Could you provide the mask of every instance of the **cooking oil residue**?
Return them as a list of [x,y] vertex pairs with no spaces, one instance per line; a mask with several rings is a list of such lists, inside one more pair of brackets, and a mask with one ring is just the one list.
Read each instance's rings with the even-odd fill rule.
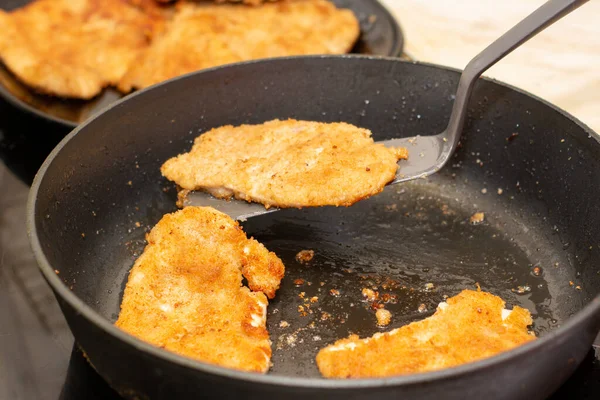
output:
[[[531,311],[534,323],[531,329],[539,335],[560,323],[551,310],[552,303],[543,268],[529,259],[525,251],[503,230],[501,221],[496,221],[493,212],[424,192],[417,186],[406,185],[386,189],[383,193],[347,208],[323,208],[303,210],[285,210],[248,220],[243,228],[281,258],[286,266],[286,275],[276,297],[270,304],[268,327],[275,345],[273,360],[275,374],[319,376],[317,369],[299,370],[298,365],[314,365],[314,357],[319,349],[339,339],[355,334],[364,337],[396,328],[432,315],[439,303],[465,289],[480,289],[504,298],[509,309],[517,304]],[[301,250],[312,249],[309,262],[297,256]],[[476,213],[482,213],[475,224],[470,219]]]

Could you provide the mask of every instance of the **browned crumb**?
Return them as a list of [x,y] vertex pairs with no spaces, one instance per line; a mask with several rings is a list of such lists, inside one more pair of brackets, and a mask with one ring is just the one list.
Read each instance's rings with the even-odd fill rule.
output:
[[330,294],[336,297],[338,297],[340,294],[339,290],[335,289],[330,289]]
[[308,310],[305,306],[301,305],[299,305],[297,310],[300,315],[303,316],[303,317],[308,315]]
[[363,288],[362,290],[362,294],[365,299],[366,297],[366,300],[371,301],[371,302],[377,300],[379,297],[379,293],[372,290],[373,289],[367,288]]
[[483,222],[485,218],[485,214],[482,212],[477,212],[470,217],[470,223],[474,225],[477,225],[482,223]]
[[294,280],[294,283],[296,286],[300,286],[304,284],[306,282],[303,279],[299,278]]
[[302,293],[299,293],[298,297],[302,299],[306,298],[305,297],[305,292],[300,292]]
[[178,188],[176,206],[179,208],[184,208],[187,202],[187,198],[188,194],[192,191],[189,190]]
[[61,272],[59,270],[55,269],[54,271],[57,275]]
[[386,205],[385,207],[386,211],[396,211],[397,209],[397,204],[392,204],[390,205]]
[[390,323],[392,315],[391,312],[383,308],[381,308],[376,311],[377,325],[381,327],[386,326]]
[[280,321],[279,326],[281,328],[285,328],[289,327],[289,323],[286,321]]
[[317,302],[318,301],[318,297],[316,296],[314,296],[310,298],[310,302],[313,303]]
[[141,227],[141,223],[139,222],[135,222],[135,226],[137,227]]
[[321,317],[321,321],[325,321],[330,319],[331,318],[331,314],[330,314],[326,312],[322,312]]
[[310,262],[313,259],[314,255],[314,250],[301,250],[301,251],[297,253],[295,259],[299,262],[303,264]]
[[418,310],[419,313],[423,313],[427,311],[427,309],[426,305],[422,303],[422,304],[419,305]]

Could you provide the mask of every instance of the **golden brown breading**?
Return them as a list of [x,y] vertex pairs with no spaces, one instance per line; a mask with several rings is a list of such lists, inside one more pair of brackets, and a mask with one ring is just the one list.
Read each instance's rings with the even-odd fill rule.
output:
[[266,4],[256,7],[247,7],[238,5],[182,2],[178,7],[175,17],[167,25],[163,34],[157,36],[150,47],[143,52],[119,84],[120,90],[127,92],[135,88],[143,88],[170,78],[205,68],[247,60],[294,55],[321,54],[340,54],[349,52],[360,34],[360,27],[352,11],[338,8],[327,0],[295,0]]
[[325,123],[291,120],[284,121],[276,120],[257,125],[226,126],[214,129],[197,138],[191,151],[168,160],[161,168],[163,175],[187,190],[206,190],[218,197],[229,197],[234,194],[237,198],[263,203],[267,206],[290,207],[301,207],[331,205],[347,206],[380,192],[387,183],[394,179],[398,160],[407,157],[406,149],[392,149],[374,143],[370,131],[345,123]]
[[140,50],[149,45],[149,36],[154,28],[155,21],[142,11],[123,0],[37,0],[24,7],[8,13],[0,11],[0,60],[21,80],[38,91],[60,96],[87,99],[94,97],[106,86],[117,83],[124,75]]
[[[147,236],[148,245],[131,270],[126,287],[117,326],[142,340],[176,353],[210,363],[236,369],[264,373],[269,369],[271,352],[269,336],[266,327],[267,296],[272,299],[284,274],[284,267],[280,259],[255,240],[248,239],[238,224],[226,215],[208,207],[188,207],[177,212],[165,215]],[[242,285],[242,273],[248,281],[250,289]]]
[[320,351],[316,359],[319,369],[324,376],[330,378],[348,378],[381,377],[437,370],[487,358],[535,339],[533,335],[528,333],[527,327],[533,322],[528,310],[515,306],[512,311],[503,310],[505,303],[501,298],[485,292],[465,290],[456,296],[448,299],[446,303],[441,303],[434,315],[421,321],[415,322],[383,334],[379,333],[370,338],[360,339],[355,335],[336,342]]

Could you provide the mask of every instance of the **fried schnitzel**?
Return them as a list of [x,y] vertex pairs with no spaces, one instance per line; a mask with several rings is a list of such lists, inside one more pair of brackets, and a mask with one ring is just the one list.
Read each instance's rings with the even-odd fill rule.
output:
[[89,99],[96,95],[106,86],[119,82],[141,50],[149,44],[151,35],[158,21],[151,15],[123,0],[38,0],[9,13],[0,10],[0,59],[20,80],[40,92],[65,97]]
[[[267,297],[273,298],[284,274],[284,267],[280,259],[257,241],[248,239],[238,224],[226,215],[208,207],[188,207],[177,212],[165,215],[147,236],[148,244],[130,272],[116,326],[145,341],[170,351],[209,363],[240,370],[265,373],[270,367],[271,347],[266,325]],[[250,289],[242,285],[242,275],[247,279]]]
[[360,339],[355,334],[320,350],[316,358],[318,367],[323,376],[330,378],[348,378],[381,377],[437,370],[487,358],[535,339],[533,334],[528,333],[527,327],[533,322],[528,310],[516,306],[510,311],[504,309],[505,303],[501,298],[485,292],[466,290],[440,304],[433,316],[385,333],[378,333],[368,339]]
[[157,36],[150,47],[142,53],[119,84],[119,89],[126,92],[136,88],[143,88],[176,76],[202,69],[241,61],[272,57],[314,54],[340,54],[350,52],[360,33],[359,23],[351,10],[337,9],[335,5],[326,0],[291,0],[283,2],[269,3],[254,7],[249,7],[232,4],[222,4],[187,2],[178,3],[174,18],[167,24],[163,34]]
[[217,197],[227,198],[233,195],[240,199],[262,203],[269,207],[301,207],[330,205],[348,206],[360,200],[381,192],[386,184],[395,178],[398,160],[407,158],[406,148],[387,148],[373,141],[370,131],[345,123],[324,123],[293,120],[275,120],[257,125],[225,126],[211,130],[197,138],[190,152],[174,157],[163,164],[161,171],[165,177],[175,182],[184,190],[205,190]]

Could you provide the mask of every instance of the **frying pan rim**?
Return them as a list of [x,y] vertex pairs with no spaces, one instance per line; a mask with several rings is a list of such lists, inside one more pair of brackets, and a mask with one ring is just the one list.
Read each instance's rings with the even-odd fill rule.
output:
[[[67,286],[56,274],[43,252],[35,224],[37,196],[42,180],[53,161],[68,142],[98,118],[128,100],[152,90],[158,90],[171,82],[186,79],[197,74],[209,74],[213,71],[230,68],[242,68],[246,65],[266,63],[283,63],[301,60],[337,61],[347,59],[360,59],[364,62],[377,61],[386,61],[419,65],[460,73],[459,69],[423,62],[407,61],[392,57],[357,55],[317,55],[315,56],[297,56],[255,60],[207,69],[186,74],[133,93],[111,104],[78,126],[61,140],[48,156],[36,174],[28,196],[26,222],[30,244],[39,268],[56,294],[82,316],[109,335],[140,351],[185,368],[196,370],[222,378],[226,378],[258,384],[326,389],[352,389],[421,384],[425,382],[454,378],[503,363],[509,362],[514,357],[534,354],[553,340],[557,340],[579,325],[600,312],[600,294],[596,296],[578,312],[559,327],[549,332],[542,337],[495,356],[478,361],[437,371],[382,378],[331,380],[319,378],[311,378],[250,373],[209,364],[172,353],[149,344],[119,329],[102,316],[71,291]],[[560,108],[532,94],[497,80],[483,77],[483,80],[508,88],[542,103],[570,120],[600,144],[600,136],[576,118]]]
[[[20,99],[9,91],[3,84],[0,84],[0,97],[1,97],[17,108],[33,114],[38,117],[64,126],[68,128],[73,129],[87,121],[87,120],[78,123],[64,118],[58,117],[40,110],[24,101]],[[393,57],[400,56],[404,48],[404,35],[398,18],[379,0],[370,0],[375,8],[379,8],[387,18],[391,26],[391,39],[393,44],[387,55],[379,57]],[[98,110],[93,114],[89,116],[88,120],[105,112],[107,108],[105,107]],[[5,65],[4,67],[10,74],[15,75]],[[128,93],[118,100],[128,97]],[[117,102],[111,102],[108,107],[115,103]],[[133,93],[139,92],[139,90]]]
[[0,84],[0,96],[6,101],[7,101],[15,107],[21,109],[25,111],[33,114],[38,117],[64,126],[73,129],[79,125],[73,121],[58,117],[48,113],[42,111],[32,106],[26,102],[20,99],[15,95],[10,92],[4,85]]

